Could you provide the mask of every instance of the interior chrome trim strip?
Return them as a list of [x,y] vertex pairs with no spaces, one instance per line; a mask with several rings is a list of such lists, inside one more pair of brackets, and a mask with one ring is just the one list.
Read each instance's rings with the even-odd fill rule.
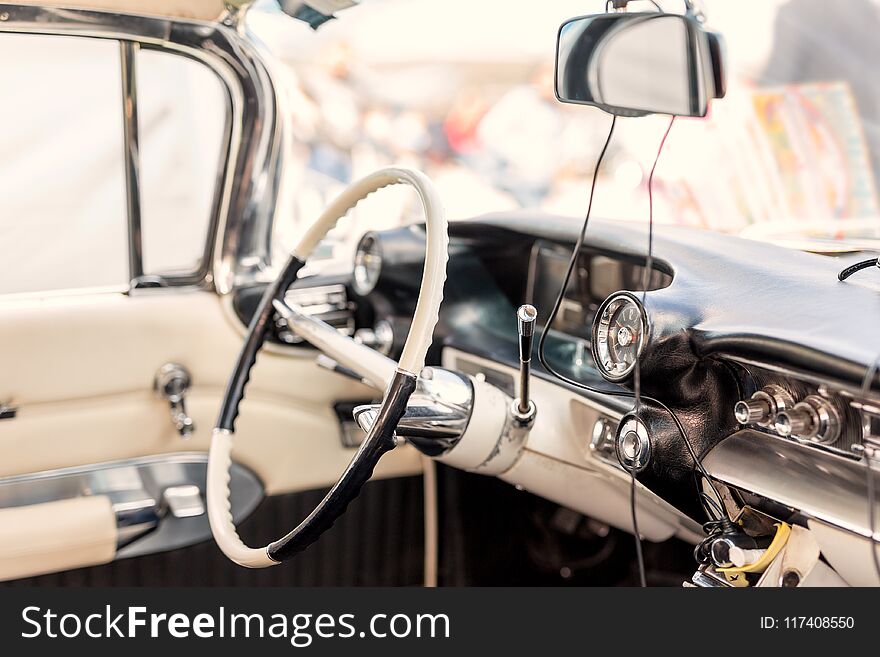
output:
[[833,380],[805,371],[800,371],[790,367],[786,367],[762,362],[752,359],[725,354],[720,354],[723,358],[747,367],[755,367],[818,386],[827,386],[836,391],[847,392],[858,397],[865,397],[865,391],[859,386],[837,380]]
[[[753,430],[744,429],[725,439],[709,452],[702,463],[710,476],[734,487],[742,489],[796,509],[808,516],[864,537],[871,537],[865,467],[862,463],[826,452],[812,449]],[[880,540],[880,504],[874,511],[874,540]],[[880,473],[872,469],[876,487],[880,489]]]
[[143,262],[140,186],[140,169],[139,154],[140,150],[137,93],[136,62],[139,44],[129,41],[120,41],[120,62],[121,66],[124,161],[128,223],[129,274],[130,286],[135,288],[137,280],[144,275]]

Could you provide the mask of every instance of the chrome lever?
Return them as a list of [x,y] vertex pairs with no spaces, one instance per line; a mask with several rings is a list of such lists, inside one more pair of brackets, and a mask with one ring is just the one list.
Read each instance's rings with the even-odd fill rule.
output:
[[192,419],[189,415],[186,408],[185,395],[191,384],[191,379],[188,371],[183,366],[172,363],[167,363],[160,368],[154,379],[154,387],[158,395],[169,403],[172,422],[180,436],[185,439],[189,438],[193,432],[195,427]]
[[369,385],[358,373],[351,369],[341,365],[335,360],[324,354],[319,354],[316,359],[316,363],[319,367],[362,383]]
[[534,419],[537,410],[534,403],[530,398],[530,367],[537,312],[534,306],[526,304],[519,307],[516,313],[519,343],[519,379],[518,396],[514,403],[514,414],[519,422],[529,425]]

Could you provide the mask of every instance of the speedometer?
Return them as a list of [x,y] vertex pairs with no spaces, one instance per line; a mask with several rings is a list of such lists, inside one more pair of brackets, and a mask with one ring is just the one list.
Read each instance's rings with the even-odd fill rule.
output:
[[616,382],[627,378],[632,372],[643,348],[647,326],[646,315],[643,308],[636,298],[626,293],[621,293],[610,296],[600,307],[593,324],[592,347],[594,359],[600,372],[606,379]]

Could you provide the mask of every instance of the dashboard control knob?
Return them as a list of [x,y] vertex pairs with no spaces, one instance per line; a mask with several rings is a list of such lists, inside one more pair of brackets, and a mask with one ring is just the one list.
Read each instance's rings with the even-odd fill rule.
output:
[[798,404],[790,410],[780,413],[776,416],[775,425],[776,431],[781,435],[787,437],[806,437],[814,431],[815,422],[811,412]]
[[754,399],[742,400],[736,403],[734,413],[737,421],[741,424],[749,424],[765,422],[771,416],[771,406],[765,399]]
[[642,450],[642,441],[636,431],[629,431],[621,438],[621,452],[627,461],[634,461],[639,455]]
[[757,391],[749,399],[738,401],[734,408],[734,414],[737,421],[743,425],[755,424],[766,427],[773,427],[777,415],[793,407],[794,400],[789,392],[784,388],[775,384],[770,384]]
[[840,435],[841,425],[840,415],[833,403],[818,395],[809,395],[790,410],[777,415],[775,426],[778,433],[783,436],[789,436],[799,439],[824,445],[830,445],[836,442]]
[[616,441],[616,448],[618,460],[626,470],[641,471],[646,467],[651,457],[651,442],[646,425],[635,417],[629,417],[619,426]]

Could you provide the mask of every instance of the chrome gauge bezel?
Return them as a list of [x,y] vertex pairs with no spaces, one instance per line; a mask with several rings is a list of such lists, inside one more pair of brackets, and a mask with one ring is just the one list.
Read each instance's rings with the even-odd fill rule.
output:
[[[600,306],[593,320],[591,348],[594,361],[597,369],[604,378],[612,382],[620,382],[629,378],[635,368],[635,364],[641,356],[646,342],[646,337],[650,328],[645,310],[641,303],[633,294],[626,292],[621,292],[610,295]],[[617,311],[624,306],[630,306],[636,309],[642,329],[638,332],[634,361],[624,369],[620,369],[613,371],[609,370],[605,364],[609,359],[608,336],[608,328]],[[604,335],[600,337],[600,333],[604,328]]]
[[375,233],[366,233],[359,242],[354,255],[352,278],[352,288],[359,296],[366,296],[375,289],[381,275],[382,263],[382,255],[380,242]]

